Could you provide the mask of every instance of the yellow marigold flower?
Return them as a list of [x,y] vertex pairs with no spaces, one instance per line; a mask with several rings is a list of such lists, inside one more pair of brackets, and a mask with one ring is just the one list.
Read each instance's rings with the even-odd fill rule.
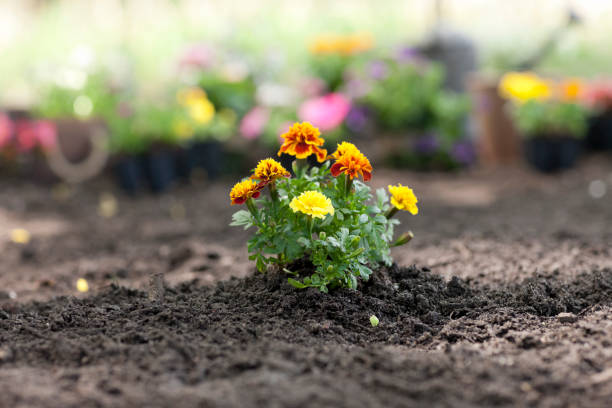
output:
[[262,184],[267,184],[279,178],[286,177],[290,177],[290,173],[278,162],[273,159],[269,158],[260,161],[256,167],[254,173],[251,177],[251,179],[259,180]]
[[302,159],[306,158],[312,154],[316,154],[318,162],[323,162],[327,156],[327,150],[320,148],[324,143],[324,139],[320,137],[320,130],[307,122],[301,123],[294,123],[292,127],[285,133],[281,135],[284,141],[278,153],[278,157],[283,153],[289,154],[294,156],[298,159]]
[[333,176],[336,177],[341,173],[347,174],[351,180],[361,175],[364,181],[368,181],[371,179],[372,167],[367,157],[355,148],[355,150],[348,150],[342,155],[339,158],[332,166],[330,170]]
[[328,214],[334,215],[334,209],[330,199],[321,193],[316,191],[305,191],[300,196],[293,198],[290,204],[290,208],[295,212],[301,212],[315,218],[319,218],[323,219]]
[[551,96],[551,87],[548,81],[544,80],[532,73],[525,73],[511,72],[504,75],[501,80],[499,86],[499,90],[501,95],[521,103],[531,99],[536,99],[540,100],[547,99]]
[[337,150],[329,157],[337,160],[342,156],[349,152],[359,151],[357,147],[353,144],[348,142],[341,142],[339,145],[338,143]]
[[389,185],[388,188],[389,191],[392,196],[390,200],[392,205],[396,208],[400,210],[410,211],[409,212],[414,215],[418,214],[418,209],[417,205],[418,200],[413,191],[409,187],[399,184],[396,186]]
[[246,179],[242,181],[235,184],[230,193],[231,205],[240,204],[245,203],[248,199],[253,198],[259,197],[261,188],[263,188],[263,185],[260,185],[250,179]]

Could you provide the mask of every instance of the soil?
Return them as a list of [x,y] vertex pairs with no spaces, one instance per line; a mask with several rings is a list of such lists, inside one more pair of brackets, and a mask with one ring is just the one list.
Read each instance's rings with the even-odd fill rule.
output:
[[[379,170],[372,181],[375,187],[398,181],[413,186],[420,199],[420,215],[400,217],[416,236],[412,243],[395,251],[396,266],[379,270],[359,291],[340,290],[325,294],[310,289],[299,291],[288,285],[284,274],[256,274],[243,246],[248,232],[226,226],[233,209],[226,204],[230,180],[179,188],[166,196],[124,197],[106,179],[77,188],[48,190],[11,181],[0,194],[0,228],[26,227],[34,237],[28,245],[0,242],[3,257],[0,289],[0,407],[77,406],[328,407],[415,406],[464,407],[487,406],[612,407],[612,205],[612,165],[607,157],[584,162],[578,169],[556,176],[541,176],[520,168],[452,174],[420,174]],[[163,272],[167,286],[163,293],[147,292],[149,276]],[[592,180],[601,180],[609,191],[599,200],[588,193]],[[89,294],[77,293],[74,281],[82,276],[90,283]],[[373,328],[369,316],[376,315],[381,323]]]

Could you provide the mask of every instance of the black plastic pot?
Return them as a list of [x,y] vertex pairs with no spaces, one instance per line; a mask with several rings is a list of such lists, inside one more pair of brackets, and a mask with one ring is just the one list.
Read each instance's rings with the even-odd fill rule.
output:
[[594,116],[589,119],[589,124],[585,142],[586,147],[591,150],[598,151],[606,150],[607,151],[612,150],[612,112],[607,112]]
[[173,153],[169,150],[153,150],[146,154],[144,158],[144,166],[149,185],[152,191],[158,193],[166,191],[172,184],[176,177],[175,166],[175,159]]
[[174,153],[176,174],[178,178],[184,181],[189,181],[193,170],[197,165],[197,160],[196,155],[193,150],[192,146],[187,146],[183,148],[178,148]]
[[224,159],[222,145],[216,141],[207,141],[205,142],[197,142],[192,145],[190,149],[190,156],[195,166],[205,170],[209,179],[214,179],[218,178],[222,170]]
[[122,189],[123,189],[130,194],[134,194],[143,187],[144,181],[143,161],[141,156],[129,155],[131,156],[124,156],[119,159],[115,166],[115,174],[118,182]]
[[570,168],[574,166],[580,154],[581,150],[580,141],[574,138],[562,137],[534,137],[525,141],[525,146],[524,150],[528,161],[531,165],[540,171],[545,172],[553,172]]

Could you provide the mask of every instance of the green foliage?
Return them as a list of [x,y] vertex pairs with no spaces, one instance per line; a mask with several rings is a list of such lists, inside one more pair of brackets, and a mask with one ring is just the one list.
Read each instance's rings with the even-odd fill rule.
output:
[[470,103],[469,99],[466,95],[445,91],[441,91],[431,99],[431,109],[434,119],[434,123],[432,127],[440,138],[445,147],[449,147],[455,142],[461,139],[465,132],[465,123],[467,115],[470,109]]
[[513,112],[517,126],[522,133],[527,137],[542,136],[552,136],[582,138],[585,134],[587,127],[587,110],[582,106],[574,102],[552,101],[540,101],[533,99],[522,104],[518,104],[514,106]]
[[401,64],[390,61],[388,63],[389,71],[387,76],[374,84],[371,90],[363,100],[364,104],[372,108],[381,127],[389,130],[412,129],[426,129],[430,127],[433,118],[431,106],[441,89],[444,77],[444,71],[439,65],[433,64],[426,66],[418,66],[411,64]]
[[246,114],[255,102],[255,85],[251,77],[247,76],[238,80],[231,80],[224,78],[221,74],[214,72],[204,72],[200,78],[199,84],[201,88],[205,90],[208,98],[213,104],[217,110],[226,109],[231,109],[240,116]]
[[[394,227],[399,221],[385,217],[390,208],[389,200],[385,190],[379,189],[374,198],[369,186],[355,179],[348,191],[345,176],[331,177],[328,161],[321,166],[309,169],[297,168],[296,177],[276,181],[277,200],[273,199],[274,194],[264,195],[256,201],[259,207],[256,213],[243,210],[235,212],[231,226],[257,227],[255,234],[248,240],[248,249],[251,260],[255,260],[258,269],[263,272],[268,265],[277,265],[295,276],[289,279],[289,283],[298,288],[315,287],[324,292],[337,287],[357,288],[359,280],[368,280],[372,270],[382,264],[391,265],[390,244],[393,238]],[[303,192],[315,190],[330,198],[335,211],[333,215],[328,215],[323,219],[311,218],[301,212],[293,212],[288,203]],[[312,275],[300,278],[299,272],[286,269],[297,260],[308,260],[315,270]]]

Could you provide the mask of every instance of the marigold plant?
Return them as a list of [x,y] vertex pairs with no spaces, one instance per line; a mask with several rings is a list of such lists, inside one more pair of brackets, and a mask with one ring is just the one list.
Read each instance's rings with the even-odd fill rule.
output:
[[[406,232],[394,241],[394,228],[400,222],[392,217],[398,210],[405,210],[416,216],[418,211],[417,198],[411,189],[403,185],[389,186],[390,198],[384,189],[377,190],[374,196],[366,182],[371,179],[373,168],[366,156],[352,143],[341,142],[334,153],[328,156],[319,130],[308,123],[296,123],[282,136],[284,141],[279,151],[297,157],[292,166],[293,176],[276,160],[270,158],[259,161],[250,177],[238,182],[230,192],[231,205],[245,204],[247,208],[234,213],[231,225],[257,228],[247,245],[251,260],[255,260],[258,270],[264,272],[270,266],[275,266],[290,275],[287,281],[297,288],[315,287],[324,292],[337,287],[357,288],[360,280],[367,281],[375,268],[392,263],[390,247],[407,243],[413,236],[411,232]],[[308,168],[306,158],[314,154],[322,165]]]

